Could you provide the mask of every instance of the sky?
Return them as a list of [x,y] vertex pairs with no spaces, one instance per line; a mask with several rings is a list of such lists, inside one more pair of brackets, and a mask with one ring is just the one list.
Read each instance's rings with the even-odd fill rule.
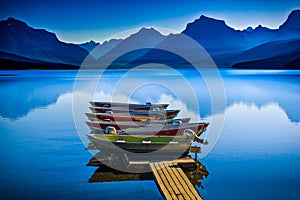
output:
[[66,42],[79,43],[92,40],[102,42],[111,38],[121,38],[126,36],[126,31],[143,27],[151,27],[160,28],[166,34],[171,32],[176,33],[183,31],[187,23],[191,22],[203,15],[219,19],[225,20],[226,24],[236,29],[242,30],[250,26],[255,27],[260,24],[272,28],[276,28],[284,22],[290,12],[294,9],[300,9],[300,0],[270,0],[252,1],[246,0],[242,1],[234,0],[211,0],[207,1],[199,0],[116,0],[86,0],[82,1],[66,0],[54,1],[56,0],[11,0],[5,2],[1,0],[0,7],[0,19],[4,19],[11,17],[24,21],[30,26],[36,28],[42,28],[55,33],[59,39]]

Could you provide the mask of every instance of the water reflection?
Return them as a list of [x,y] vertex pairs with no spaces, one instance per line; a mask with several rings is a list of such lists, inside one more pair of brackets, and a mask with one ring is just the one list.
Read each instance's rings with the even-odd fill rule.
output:
[[261,75],[257,76],[249,75],[236,75],[234,76],[225,76],[224,80],[227,96],[227,108],[237,103],[243,103],[249,105],[254,105],[258,107],[262,107],[269,104],[278,104],[285,112],[289,119],[293,122],[300,122],[300,106],[298,106],[298,102],[300,102],[300,75]]
[[33,78],[33,80],[5,80],[7,81],[0,80],[0,94],[1,100],[0,111],[0,115],[5,118],[10,118],[8,119],[15,120],[26,115],[32,110],[39,108],[45,108],[50,105],[55,103],[60,96],[64,94],[72,91],[72,85],[69,81],[53,80],[46,80],[48,81]]
[[[4,77],[0,75],[0,94],[1,102],[0,106],[1,154],[0,168],[2,180],[0,192],[3,199],[61,199],[67,197],[73,199],[119,199],[134,198],[138,199],[147,193],[147,199],[159,199],[160,196],[153,181],[104,182],[97,184],[84,184],[90,179],[95,180],[92,175],[94,171],[93,167],[83,167],[90,155],[84,148],[74,126],[72,111],[73,84],[76,73],[52,72],[51,77],[40,78],[42,72],[29,71],[26,75]],[[206,157],[201,160],[210,171],[209,178],[202,181],[206,189],[200,193],[206,199],[297,199],[299,195],[300,171],[300,148],[300,122],[300,81],[299,71],[293,75],[280,74],[267,76],[243,73],[237,74],[228,73],[223,75],[227,96],[227,105],[225,111],[225,125],[221,136],[212,152]],[[179,101],[164,91],[157,90],[146,95],[153,102],[171,101],[171,106],[178,108],[178,102],[184,102],[186,107],[182,109],[189,113],[183,116],[200,117],[195,115],[189,115],[195,111],[187,96]],[[202,86],[194,76],[187,71],[183,71],[193,84],[199,99],[201,117],[210,116],[210,106]],[[102,94],[99,90],[99,100],[110,100],[112,89],[119,77],[118,71],[113,71],[105,77]],[[132,102],[145,103],[145,94],[140,89],[132,98]],[[88,119],[82,114],[82,126],[85,140],[89,129],[84,122]],[[92,73],[88,72],[86,77],[82,77],[82,85],[89,83]],[[159,72],[156,78],[169,77],[167,72]],[[127,100],[128,95],[125,89],[120,95],[121,99]],[[96,174],[102,173],[104,167],[96,165]],[[144,75],[132,79],[128,84],[133,84],[137,78],[148,78]],[[193,172],[192,175],[197,181],[199,176]],[[116,192],[116,188],[123,188],[122,193]],[[176,76],[172,82],[176,84]],[[88,111],[88,105],[83,107]]]
[[103,152],[98,152],[96,155],[91,158],[87,164],[87,166],[91,166],[98,167],[93,174],[89,180],[87,181],[91,183],[96,182],[111,182],[118,181],[139,180],[154,180],[154,177],[149,166],[150,165],[146,163],[133,164],[126,166],[129,168],[139,168],[138,170],[142,169],[143,167],[143,171],[147,171],[149,172],[141,173],[132,173],[120,171],[112,168],[106,165],[109,165],[111,166],[113,161],[114,162],[120,164],[119,162],[120,160],[124,160],[128,159],[124,156],[122,159],[120,156],[113,156],[113,157],[109,154],[101,153]]
[[[25,116],[32,110],[45,107],[55,103],[59,97],[67,93],[71,93],[76,75],[76,71],[70,72],[45,72],[33,72],[19,73],[18,76],[0,76],[0,95],[1,99],[0,116],[14,120]],[[298,74],[262,75],[256,76],[252,74],[236,74],[222,71],[222,75],[227,96],[226,108],[238,102],[242,102],[249,105],[254,104],[259,107],[272,103],[276,103],[284,110],[291,121],[296,122],[300,122],[300,107],[297,105],[300,100],[300,79]],[[185,88],[177,83],[177,75],[168,75],[168,72],[151,72],[156,79],[161,79],[167,76],[168,85],[177,85],[180,99],[165,88],[155,85],[143,86],[146,88],[141,88],[133,94],[128,94],[126,88],[130,85],[136,85],[141,80],[145,80],[149,79],[149,71],[133,74],[130,80],[126,82],[126,86],[118,91],[119,100],[127,101],[129,96],[132,102],[137,102],[142,103],[147,101],[158,102],[170,102],[170,109],[180,107],[183,115],[190,114],[195,121],[199,121],[199,117],[204,118],[218,113],[212,113],[211,108],[210,95],[204,82],[199,77],[194,75],[187,70],[180,71],[184,76],[189,81],[197,95],[199,105],[195,105],[185,93]],[[119,71],[106,72],[106,76],[102,79],[95,96],[99,100],[109,100],[111,99],[114,86],[119,80],[121,72]],[[88,85],[95,75],[93,72],[86,72],[81,79],[82,89],[83,95],[85,86]],[[198,106],[200,109],[200,116],[192,112],[197,111]],[[223,112],[226,110],[215,110],[218,112]]]
[[[92,175],[88,180],[89,183],[101,182],[105,182],[126,181],[155,180],[155,178],[149,166],[149,162],[137,161],[130,164],[126,167],[133,169],[133,172],[135,168],[138,171],[149,171],[144,173],[132,173],[120,171],[107,166],[107,162],[115,162],[119,164],[120,157],[117,158],[105,153],[101,152],[97,152],[96,155],[91,158],[87,164],[87,166],[92,166],[97,168]],[[178,167],[180,167],[186,175],[193,185],[205,189],[201,181],[209,176],[209,173],[205,166],[199,161],[196,161],[192,163],[180,162],[178,163]],[[123,159],[124,160],[128,159],[125,156]],[[113,159],[118,159],[117,161],[113,161]],[[136,160],[140,160],[138,157]],[[140,169],[143,168],[143,170]]]

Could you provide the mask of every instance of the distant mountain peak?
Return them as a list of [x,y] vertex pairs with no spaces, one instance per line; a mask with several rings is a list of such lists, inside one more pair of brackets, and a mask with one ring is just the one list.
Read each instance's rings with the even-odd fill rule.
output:
[[293,10],[289,15],[287,19],[279,28],[282,29],[287,29],[300,28],[300,11],[298,8],[297,10]]
[[300,13],[300,9],[296,9],[294,10],[289,14],[292,15],[299,15]]
[[160,39],[164,37],[161,33],[152,27],[150,28],[142,27],[142,28],[137,31],[139,32],[134,33],[124,40],[135,38],[135,39],[139,38],[142,39],[142,40],[147,38],[152,39],[157,38],[157,39],[159,38]]
[[232,28],[226,25],[225,21],[208,17],[204,15],[201,15],[200,18],[199,18],[192,22],[187,24],[186,29],[181,33],[183,33],[194,38],[195,39],[201,37],[209,37],[220,36],[220,33],[228,32],[232,32],[236,31]]
[[96,41],[91,40],[88,42],[83,43],[80,45],[87,45],[92,46],[100,44],[95,42]]
[[188,24],[188,25],[191,24],[204,24],[202,25],[210,24],[214,24],[225,25],[226,27],[226,24],[224,20],[215,19],[210,17],[204,16],[206,15],[201,15],[200,18],[197,19],[193,22]]
[[254,29],[250,26],[246,28],[245,31],[250,32],[254,31]]
[[96,44],[96,42],[92,40],[91,40],[87,43],[92,44]]
[[59,41],[54,33],[46,31],[45,29],[36,29],[29,26],[24,22],[13,17],[9,17],[8,19],[0,21],[0,28],[1,32],[0,37],[0,51],[13,54],[24,57],[32,59],[45,61],[50,62],[70,64],[75,65],[79,65],[87,55],[87,51],[82,49],[77,46],[73,44],[69,44]]
[[104,42],[103,41],[101,45],[105,45],[111,43],[118,43],[124,40],[122,39],[116,39],[112,38],[114,39],[106,40]]
[[45,33],[49,35],[53,40],[58,40],[55,34],[44,29],[39,29],[33,28],[29,26],[24,22],[18,19],[11,17],[9,17],[5,20],[1,20],[0,23],[0,29],[5,30],[3,29],[7,29],[5,28],[11,29],[13,26],[14,30],[11,30],[15,33],[25,31],[38,31],[40,33]]
[[153,30],[151,31],[156,30],[152,27],[143,27],[139,30],[142,31],[146,31]]
[[241,32],[236,30],[226,25],[225,21],[208,17],[202,14],[199,18],[192,22],[187,24],[186,29],[182,33],[190,37],[195,40],[200,44],[206,49],[211,52],[218,52],[218,53],[234,49],[245,49],[245,40],[240,33]]
[[5,20],[1,20],[3,21],[14,22],[20,22],[24,24],[26,23],[13,17],[9,17]]
[[225,21],[223,20],[217,19],[203,15],[201,15],[199,19],[199,20],[206,21],[215,21],[225,23]]
[[259,25],[253,30],[256,31],[261,31],[270,30],[270,29],[261,25]]
[[101,43],[96,43],[95,41],[91,40],[89,42],[85,42],[85,43],[78,44],[78,46],[88,51],[89,52],[91,52],[94,48],[100,44]]
[[148,33],[152,34],[151,33],[163,35],[161,33],[152,27],[148,28],[147,27],[143,27],[136,33],[136,34],[140,33],[138,34],[144,33],[142,34],[147,33],[148,35]]
[[9,26],[15,25],[14,26],[18,25],[16,26],[21,26],[28,27],[28,25],[24,22],[20,20],[16,19],[12,17],[9,17],[5,20],[1,20],[2,25],[3,24],[5,24]]
[[204,15],[201,15],[200,18],[197,19],[192,22],[187,24],[186,29],[182,32],[188,35],[192,29],[194,33],[195,30],[199,30],[195,32],[197,33],[204,32],[216,32],[216,33],[220,31],[227,30],[233,31],[234,29],[226,25],[225,21],[208,17]]

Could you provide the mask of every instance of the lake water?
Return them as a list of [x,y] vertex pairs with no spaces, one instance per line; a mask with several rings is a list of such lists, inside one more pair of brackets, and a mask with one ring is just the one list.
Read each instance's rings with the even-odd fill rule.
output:
[[[90,132],[85,123],[86,119],[84,112],[88,112],[88,99],[128,101],[144,103],[145,101],[170,103],[170,108],[180,108],[182,112],[179,117],[192,117],[192,121],[211,121],[216,117],[219,121],[211,123],[206,135],[211,145],[206,150],[206,155],[199,155],[199,159],[211,174],[202,183],[205,189],[197,188],[204,199],[298,199],[300,194],[300,71],[286,71],[220,70],[221,80],[212,75],[206,75],[206,80],[190,70],[180,70],[175,73],[167,70],[159,71],[144,70],[130,73],[120,70],[106,71],[98,82],[99,72],[90,71],[79,74],[75,71],[0,71],[0,132],[0,146],[1,150],[0,171],[1,176],[0,194],[3,199],[163,199],[153,180],[87,183],[97,168],[85,166],[93,155],[85,149],[87,142],[86,135]],[[207,85],[219,82],[224,86],[212,92]],[[210,97],[215,95],[221,95],[217,107]],[[221,101],[223,92],[225,102]],[[212,86],[212,91],[217,87]]]

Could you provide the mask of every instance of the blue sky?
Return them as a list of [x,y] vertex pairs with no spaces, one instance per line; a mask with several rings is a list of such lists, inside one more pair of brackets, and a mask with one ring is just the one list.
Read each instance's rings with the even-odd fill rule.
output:
[[251,1],[247,0],[243,1],[231,0],[226,1],[218,0],[203,1],[201,0],[155,0],[137,1],[129,0],[125,1],[111,0],[87,0],[78,2],[70,0],[62,0],[58,1],[50,0],[25,0],[23,1],[11,0],[6,2],[1,2],[0,11],[0,18],[5,19],[10,16],[24,21],[31,26],[37,28],[43,28],[56,33],[60,40],[68,42],[84,42],[92,39],[101,42],[116,34],[116,38],[120,32],[144,26],[149,27],[159,27],[169,29],[173,32],[180,32],[184,29],[186,24],[199,17],[203,14],[215,18],[224,19],[229,26],[238,29],[244,29],[250,26],[255,27],[260,24],[272,28],[276,28],[285,21],[290,11],[300,7],[300,2],[297,0],[272,0]]

